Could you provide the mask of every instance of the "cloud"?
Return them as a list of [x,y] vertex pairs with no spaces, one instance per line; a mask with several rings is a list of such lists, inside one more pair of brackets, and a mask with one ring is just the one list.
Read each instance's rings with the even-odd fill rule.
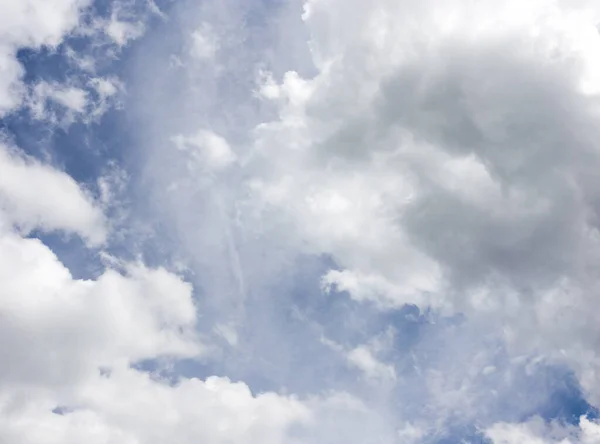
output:
[[4,321],[2,328],[2,353],[12,363],[1,372],[0,383],[8,391],[13,387],[75,384],[95,373],[101,367],[109,368],[120,363],[132,363],[162,355],[195,356],[202,350],[194,340],[192,327],[195,321],[195,312],[190,287],[163,270],[149,270],[133,264],[125,276],[109,269],[95,281],[75,280],[49,249],[36,239],[24,239],[14,234],[4,233],[2,237],[2,309]]
[[[100,180],[98,200],[66,174],[10,148],[0,149],[0,243],[3,316],[0,344],[12,365],[0,372],[0,432],[6,441],[240,442],[435,442],[485,434],[495,442],[595,442],[596,422],[584,418],[574,427],[532,418],[567,389],[594,405],[600,403],[596,269],[598,265],[598,64],[600,8],[592,1],[450,1],[438,2],[310,0],[275,6],[222,2],[181,2],[167,12],[152,7],[165,22],[153,29],[126,6],[109,8],[106,18],[89,18],[89,35],[101,34],[119,48],[148,33],[124,65],[129,79],[98,70],[92,55],[64,54],[89,75],[65,82],[38,81],[30,96],[45,119],[57,105],[79,116],[84,124],[101,115],[127,90],[128,132],[127,173]],[[155,266],[114,257],[92,280],[77,280],[42,241],[30,237],[35,231],[77,233],[92,247],[106,245],[130,258],[142,250]],[[33,38],[28,24],[9,38],[5,80],[0,80],[0,109],[16,109],[24,94],[14,48],[57,44],[77,24],[74,17]],[[131,179],[131,211],[114,214],[114,189]],[[131,230],[114,242],[111,226],[117,223]],[[84,4],[62,2],[65,17]],[[179,262],[188,282],[166,269]],[[152,233],[134,233],[143,224]],[[31,421],[42,424],[38,436]]]
[[117,18],[117,14],[113,14],[110,20],[105,24],[104,29],[105,33],[119,46],[124,46],[129,42],[143,35],[144,31],[144,26],[143,22],[122,21]]
[[[357,369],[361,371],[367,380],[371,383],[393,386],[397,379],[396,371],[393,365],[381,361],[377,356],[382,350],[390,348],[389,333],[388,338],[375,338],[368,344],[362,344],[348,350],[336,342],[324,337],[320,338],[322,343],[333,350],[343,355],[349,366]],[[387,341],[382,340],[387,339]]]
[[227,142],[224,138],[209,130],[201,130],[189,137],[178,135],[173,137],[173,141],[177,148],[181,150],[190,152],[190,156],[193,160],[190,164],[190,168],[199,167],[217,171],[230,165],[236,161],[236,156]]
[[[302,18],[298,2],[278,10],[263,35],[277,35],[287,45],[307,48],[308,60],[277,53],[277,44],[242,38],[222,41],[210,65],[190,62],[189,46],[175,55],[180,63],[153,76],[143,89],[163,92],[139,99],[149,126],[140,130],[153,148],[145,151],[147,175],[155,185],[152,206],[176,239],[174,249],[188,257],[221,326],[251,323],[248,314],[289,303],[272,286],[298,255],[331,259],[331,269],[319,276],[329,304],[347,304],[348,310],[371,316],[370,306],[391,314],[406,304],[416,304],[449,342],[420,335],[411,357],[394,354],[399,381],[409,373],[396,395],[413,407],[416,397],[431,408],[419,411],[441,429],[461,414],[470,421],[497,421],[499,416],[513,414],[499,399],[528,384],[516,380],[522,360],[542,356],[549,365],[565,364],[575,372],[589,402],[598,402],[594,272],[597,265],[597,102],[598,7],[592,2],[479,2],[476,6],[461,0],[442,2],[346,2],[318,0],[304,2]],[[167,149],[164,139],[209,128],[224,138],[238,159],[221,181],[206,182],[189,172],[188,154]],[[218,33],[239,24],[236,36],[247,36],[251,25],[240,26],[238,14],[208,3],[199,8],[183,5],[182,40],[188,42],[202,25]],[[336,342],[344,350],[355,350],[355,362],[367,362],[360,346],[370,340],[361,323],[324,318],[324,329],[333,325],[342,329]],[[255,326],[257,337],[283,337],[293,341],[320,341],[320,335],[298,338],[290,327],[273,324]],[[347,362],[328,359],[342,381],[360,391],[341,369]],[[378,398],[378,407],[410,416],[410,407],[388,406]],[[141,73],[155,62],[147,58],[137,67]],[[308,317],[323,308],[311,300]],[[531,392],[532,407],[543,395]],[[238,341],[236,347],[263,348]],[[455,364],[454,353],[465,359]],[[500,382],[505,375],[514,385]],[[406,388],[411,383],[424,391]]]
[[523,424],[495,424],[486,431],[486,435],[492,440],[494,444],[510,444],[514,443],[537,444],[557,443],[568,444],[573,444],[577,443],[586,444],[592,444],[600,441],[600,426],[595,422],[590,420],[583,415],[579,421],[579,427],[562,427],[557,424],[546,425],[538,418]]
[[[163,268],[152,268],[107,257],[109,265],[98,278],[87,280],[75,279],[49,248],[37,238],[24,238],[7,223],[0,227],[0,311],[2,318],[0,329],[0,353],[9,364],[0,369],[0,441],[48,443],[104,442],[108,441],[158,443],[173,439],[186,444],[201,441],[216,443],[278,443],[303,442],[298,436],[334,437],[333,425],[315,418],[334,418],[359,414],[368,418],[359,401],[343,394],[319,396],[304,400],[271,392],[253,394],[246,384],[215,376],[202,379],[152,374],[138,367],[148,360],[171,362],[184,358],[199,359],[209,351],[197,333],[198,312],[192,296],[192,286]],[[5,150],[5,171],[17,170],[12,176],[38,180],[35,191],[46,190],[58,203],[54,205],[18,192],[27,186],[12,180],[2,190],[19,211],[0,206],[0,220],[46,229],[50,228],[87,235],[86,218],[79,226],[75,211],[78,205],[92,213],[98,211],[69,176],[50,167]],[[67,222],[56,215],[69,214]],[[61,205],[68,205],[64,211],[57,211]]]
[[33,118],[43,122],[65,128],[76,122],[97,122],[110,108],[119,106],[119,100],[125,90],[123,84],[115,76],[103,77],[90,77],[87,73],[80,78],[74,75],[64,83],[42,81],[31,86],[26,98],[25,103]]
[[40,229],[48,232],[58,230],[77,233],[92,245],[99,245],[105,241],[108,233],[108,224],[100,208],[89,194],[82,189],[70,176],[23,154],[18,149],[10,148],[3,144],[0,148],[0,166],[2,170],[0,177],[0,198],[1,220],[3,224],[17,227],[26,233],[34,229]]
[[52,85],[46,82],[42,82],[34,86],[29,101],[29,106],[35,118],[42,120],[54,121],[58,120],[51,109],[51,105],[57,105],[65,110],[65,119],[68,123],[76,115],[84,113],[88,105],[88,95],[86,91],[80,88],[73,86],[67,86],[58,84]]
[[367,347],[361,346],[353,349],[348,353],[348,361],[364,372],[368,378],[385,381],[388,380],[394,381],[396,378],[396,374],[394,369],[392,366],[384,364],[378,361]]
[[199,358],[207,351],[194,332],[197,317],[189,284],[163,269],[149,269],[139,264],[126,264],[122,273],[110,268],[95,280],[75,280],[49,249],[37,239],[24,239],[14,233],[3,231],[0,235],[0,274],[3,284],[0,294],[0,309],[3,319],[0,329],[0,352],[10,364],[0,371],[0,440],[14,442],[59,443],[80,442],[84,439],[99,443],[115,439],[125,442],[161,443],[171,438],[184,443],[203,441],[214,443],[266,443],[315,442],[337,436],[336,425],[350,417],[358,417],[364,420],[357,443],[363,441],[372,430],[369,425],[373,420],[359,401],[343,394],[317,396],[303,400],[270,392],[253,394],[246,384],[215,376],[203,380],[176,376],[174,382],[158,374],[152,374],[132,366],[141,361],[160,358]]
[[209,24],[203,23],[197,30],[192,33],[192,40],[190,52],[193,57],[200,59],[210,59],[214,57],[219,47],[218,38],[214,34],[214,32]]
[[[198,359],[208,352],[197,331],[198,312],[191,285],[162,267],[150,268],[140,262],[128,262],[114,258],[95,279],[76,279],[44,241],[30,235],[57,231],[82,237],[90,248],[102,245],[109,239],[109,222],[102,210],[114,204],[112,177],[100,179],[101,196],[97,199],[64,172],[23,153],[18,147],[0,145],[0,302],[0,353],[7,362],[0,372],[0,442],[70,443],[84,442],[152,442],[270,443],[298,442],[296,434],[332,436],[332,427],[315,427],[313,413],[319,411],[322,418],[356,409],[357,401],[346,407],[352,397],[317,396],[305,401],[272,392],[253,394],[246,384],[215,376],[200,379],[175,376],[176,381],[141,369],[145,361],[175,362],[182,358]],[[84,4],[72,2],[28,3],[5,3],[4,7],[8,20],[22,20],[21,27],[4,27],[0,40],[8,48],[6,58],[13,71],[0,80],[0,90],[5,96],[1,106],[4,113],[19,107],[22,99],[21,69],[12,57],[20,46],[56,45],[76,23],[77,13]],[[48,119],[48,102],[54,102],[73,113],[82,114],[90,107],[88,92],[76,86],[41,81],[33,90],[40,118]],[[209,130],[183,141],[193,148],[192,158],[220,171],[237,160],[226,140]],[[114,79],[94,78],[90,82],[98,97],[100,109],[117,91]],[[121,46],[133,36],[130,27],[112,17],[106,32]]]
[[310,48],[318,74],[308,78],[289,71],[275,86],[267,75],[265,98],[276,102],[279,118],[257,125],[255,144],[257,155],[267,166],[251,184],[252,196],[288,223],[287,235],[312,251],[331,255],[341,269],[325,274],[325,288],[348,292],[357,301],[371,300],[383,308],[409,303],[467,314],[468,319],[489,318],[488,328],[507,340],[516,353],[538,351],[573,365],[593,402],[598,400],[596,353],[588,338],[596,338],[599,330],[586,319],[595,306],[590,272],[596,265],[596,182],[590,169],[600,161],[595,150],[597,111],[594,77],[597,67],[599,9],[590,3],[506,2],[500,7],[483,1],[473,10],[460,0],[439,5],[379,2],[375,5],[356,4],[341,15],[338,1],[308,1],[303,19],[310,32]]
[[[94,280],[76,280],[50,249],[38,239],[22,237],[5,222],[0,228],[0,310],[3,322],[0,328],[0,353],[8,364],[0,372],[0,441],[46,443],[118,440],[122,442],[163,442],[174,437],[180,442],[207,442],[273,443],[292,442],[286,437],[291,424],[309,424],[312,410],[296,399],[271,393],[253,395],[245,384],[231,382],[227,378],[211,377],[204,380],[182,378],[175,385],[131,366],[145,360],[163,358],[198,358],[207,351],[195,332],[197,317],[191,285],[162,268],[150,269],[142,264],[117,261]],[[77,213],[101,215],[73,180],[66,174],[4,149],[4,184],[2,191],[8,205],[0,208],[0,220],[43,229],[58,229],[93,236],[98,228]],[[24,177],[37,194],[24,194]]]

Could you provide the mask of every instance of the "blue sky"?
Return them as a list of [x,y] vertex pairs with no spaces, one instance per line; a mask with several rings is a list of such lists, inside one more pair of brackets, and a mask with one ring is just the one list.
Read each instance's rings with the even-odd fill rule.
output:
[[600,8],[592,2],[506,1],[391,2],[383,0],[147,1],[7,0],[0,13],[0,67],[0,82],[0,315],[6,320],[0,328],[0,442],[21,443],[323,443],[397,443],[600,443],[600,406],[596,270],[598,265],[597,118]]

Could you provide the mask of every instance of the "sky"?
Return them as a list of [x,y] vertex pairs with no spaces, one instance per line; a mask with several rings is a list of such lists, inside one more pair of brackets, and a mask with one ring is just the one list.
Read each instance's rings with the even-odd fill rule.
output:
[[600,3],[591,0],[177,0],[0,0],[0,444],[462,444],[600,444],[600,100]]

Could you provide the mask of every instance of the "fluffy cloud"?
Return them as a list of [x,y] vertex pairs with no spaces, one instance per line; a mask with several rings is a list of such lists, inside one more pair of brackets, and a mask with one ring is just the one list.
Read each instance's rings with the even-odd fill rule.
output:
[[2,353],[12,365],[3,368],[0,384],[6,388],[32,384],[72,384],[104,367],[108,368],[120,362],[131,363],[160,356],[196,356],[202,350],[194,340],[193,327],[195,320],[195,310],[191,300],[191,289],[177,278],[163,270],[149,270],[139,266],[131,266],[126,277],[110,269],[94,281],[75,280],[49,249],[36,239],[24,239],[14,234],[4,233],[1,240],[2,247],[0,272],[3,280],[1,295],[3,319],[2,334]]
[[152,380],[148,375],[131,370],[114,371],[109,377],[100,377],[84,386],[78,386],[77,401],[80,405],[73,410],[53,411],[51,400],[22,405],[5,413],[0,424],[0,438],[6,442],[73,443],[88,439],[93,443],[107,443],[115,439],[127,443],[161,443],[175,439],[183,444],[201,441],[215,443],[267,443],[272,444],[296,441],[286,438],[290,425],[306,423],[310,418],[310,411],[300,401],[271,394],[253,396],[244,384],[231,382],[227,379],[212,377],[205,380],[185,380],[174,386]]
[[79,234],[92,245],[98,245],[105,241],[108,229],[107,222],[101,210],[89,195],[68,175],[25,155],[15,148],[10,148],[3,144],[0,147],[0,167],[2,171],[0,178],[0,224],[14,226],[25,232],[37,228],[45,231],[62,230]]

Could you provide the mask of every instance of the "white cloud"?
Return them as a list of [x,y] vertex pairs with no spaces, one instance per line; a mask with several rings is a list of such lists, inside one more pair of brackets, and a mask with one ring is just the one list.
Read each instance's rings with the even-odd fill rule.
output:
[[104,27],[105,33],[119,46],[125,46],[129,42],[140,37],[145,32],[145,25],[141,22],[121,21],[114,14]]
[[217,37],[209,24],[204,23],[191,34],[191,47],[190,52],[192,57],[200,59],[212,59],[215,55],[219,48],[219,42]]
[[427,434],[421,429],[409,423],[404,426],[398,433],[398,437],[402,440],[400,441],[407,444],[419,443]]
[[445,301],[434,292],[437,288],[435,280],[426,275],[422,276],[416,273],[407,277],[406,281],[400,286],[391,283],[381,276],[374,274],[364,274],[346,270],[331,270],[322,277],[322,287],[325,293],[330,293],[334,290],[348,292],[351,298],[359,302],[373,302],[379,307],[386,309],[398,308],[408,303],[416,304],[422,306],[434,306],[438,308],[444,308]]
[[92,245],[98,245],[105,241],[108,229],[107,223],[102,212],[89,195],[68,175],[23,154],[17,149],[11,149],[4,145],[0,145],[0,167],[3,171],[0,175],[0,216],[3,223],[18,227],[25,232],[37,228],[47,231],[62,230],[79,234]]
[[71,110],[82,113],[87,103],[86,92],[78,88],[72,88],[59,89],[52,91],[49,95],[51,99]]
[[369,343],[350,347],[345,347],[332,340],[322,336],[320,339],[321,343],[343,356],[349,366],[360,370],[368,382],[380,385],[389,388],[393,386],[398,378],[393,364],[386,363],[381,360],[378,355],[385,351],[389,353],[393,340],[393,330],[390,329],[384,334],[378,337],[374,337]]
[[[215,376],[202,380],[179,377],[175,385],[154,375],[129,367],[141,360],[162,357],[199,357],[205,349],[194,333],[197,317],[191,294],[191,286],[163,269],[149,269],[137,264],[128,264],[124,275],[108,269],[97,280],[75,280],[52,252],[37,239],[24,239],[13,233],[4,231],[0,235],[0,309],[3,319],[0,329],[0,352],[9,364],[0,370],[0,441],[19,443],[76,443],[81,441],[102,443],[114,440],[127,443],[162,443],[170,439],[182,443],[208,442],[212,443],[271,444],[318,442],[339,435],[336,425],[347,424],[358,444],[372,433],[372,418],[360,402],[342,394],[304,399],[272,393],[252,394],[246,384]],[[349,418],[363,419],[360,429],[355,429]]]
[[173,141],[178,149],[189,152],[191,159],[190,168],[207,168],[211,170],[217,171],[225,168],[232,164],[236,161],[236,156],[226,140],[222,137],[209,130],[201,130],[190,136],[185,136],[179,135],[174,137]]
[[396,373],[393,366],[383,363],[376,359],[369,348],[364,346],[360,346],[351,350],[348,354],[348,361],[363,371],[368,378],[373,380],[386,382],[389,381],[395,381],[396,377]]
[[33,87],[27,99],[27,103],[32,113],[34,118],[51,122],[57,123],[58,119],[49,106],[50,104],[55,105],[59,105],[65,112],[64,122],[70,123],[76,115],[80,115],[84,114],[89,104],[88,93],[83,89],[73,86],[69,86],[58,84],[50,84],[46,82],[41,82]]
[[[249,444],[272,444],[322,442],[342,437],[348,442],[364,443],[377,431],[373,429],[373,418],[358,401],[347,395],[333,395],[304,401],[272,393],[253,395],[245,384],[231,382],[227,378],[209,377],[204,381],[197,379],[184,379],[174,386],[152,379],[149,375],[133,370],[118,369],[109,376],[99,377],[84,386],[80,386],[76,398],[80,407],[61,414],[52,413],[52,399],[38,399],[36,403],[25,402],[0,418],[0,438],[13,442],[60,443],[76,443],[87,438],[93,443],[103,443],[113,438],[126,443],[162,443],[166,440],[175,440],[183,444],[199,442]],[[336,430],[335,426],[341,419],[348,427]]]
[[115,77],[92,77],[82,81],[74,76],[65,83],[51,83],[42,81],[32,86],[25,99],[25,104],[31,112],[33,118],[48,123],[66,127],[76,121],[87,122],[98,121],[111,107],[119,105],[119,99],[124,90],[123,83]]
[[94,77],[89,82],[89,86],[96,92],[96,99],[92,104],[92,108],[90,112],[90,117],[97,119],[102,116],[112,107],[118,107],[121,105],[119,100],[121,95],[125,89],[123,84],[117,77]]
[[13,233],[3,233],[1,240],[0,271],[3,282],[0,298],[4,321],[2,327],[2,353],[11,364],[0,371],[0,385],[10,392],[10,387],[49,386],[66,386],[88,378],[97,372],[99,367],[110,367],[124,363],[132,363],[162,355],[197,356],[201,350],[194,340],[192,328],[195,322],[195,310],[191,300],[191,287],[163,270],[149,270],[133,264],[125,277],[110,269],[95,281],[75,280],[49,249],[36,239],[23,239]]
[[226,324],[220,324],[215,327],[215,332],[224,339],[229,345],[233,347],[237,346],[239,341],[238,334],[234,326]]
[[[219,443],[261,443],[276,444],[295,441],[286,436],[291,425],[306,423],[311,413],[300,401],[271,394],[253,396],[244,384],[231,382],[224,378],[211,377],[206,380],[184,380],[174,387],[151,379],[148,375],[131,370],[115,371],[110,377],[101,377],[80,388],[77,398],[81,407],[61,415],[50,412],[53,408],[47,403],[28,403],[0,420],[0,436],[13,442],[60,443],[75,443],[87,438],[94,442],[103,443],[114,439],[128,443],[159,443],[174,439],[182,443],[204,442]],[[121,396],[125,390],[127,396]]]
[[119,92],[123,87],[120,81],[114,78],[93,78],[90,82],[97,92],[100,97],[105,100],[113,96]]

